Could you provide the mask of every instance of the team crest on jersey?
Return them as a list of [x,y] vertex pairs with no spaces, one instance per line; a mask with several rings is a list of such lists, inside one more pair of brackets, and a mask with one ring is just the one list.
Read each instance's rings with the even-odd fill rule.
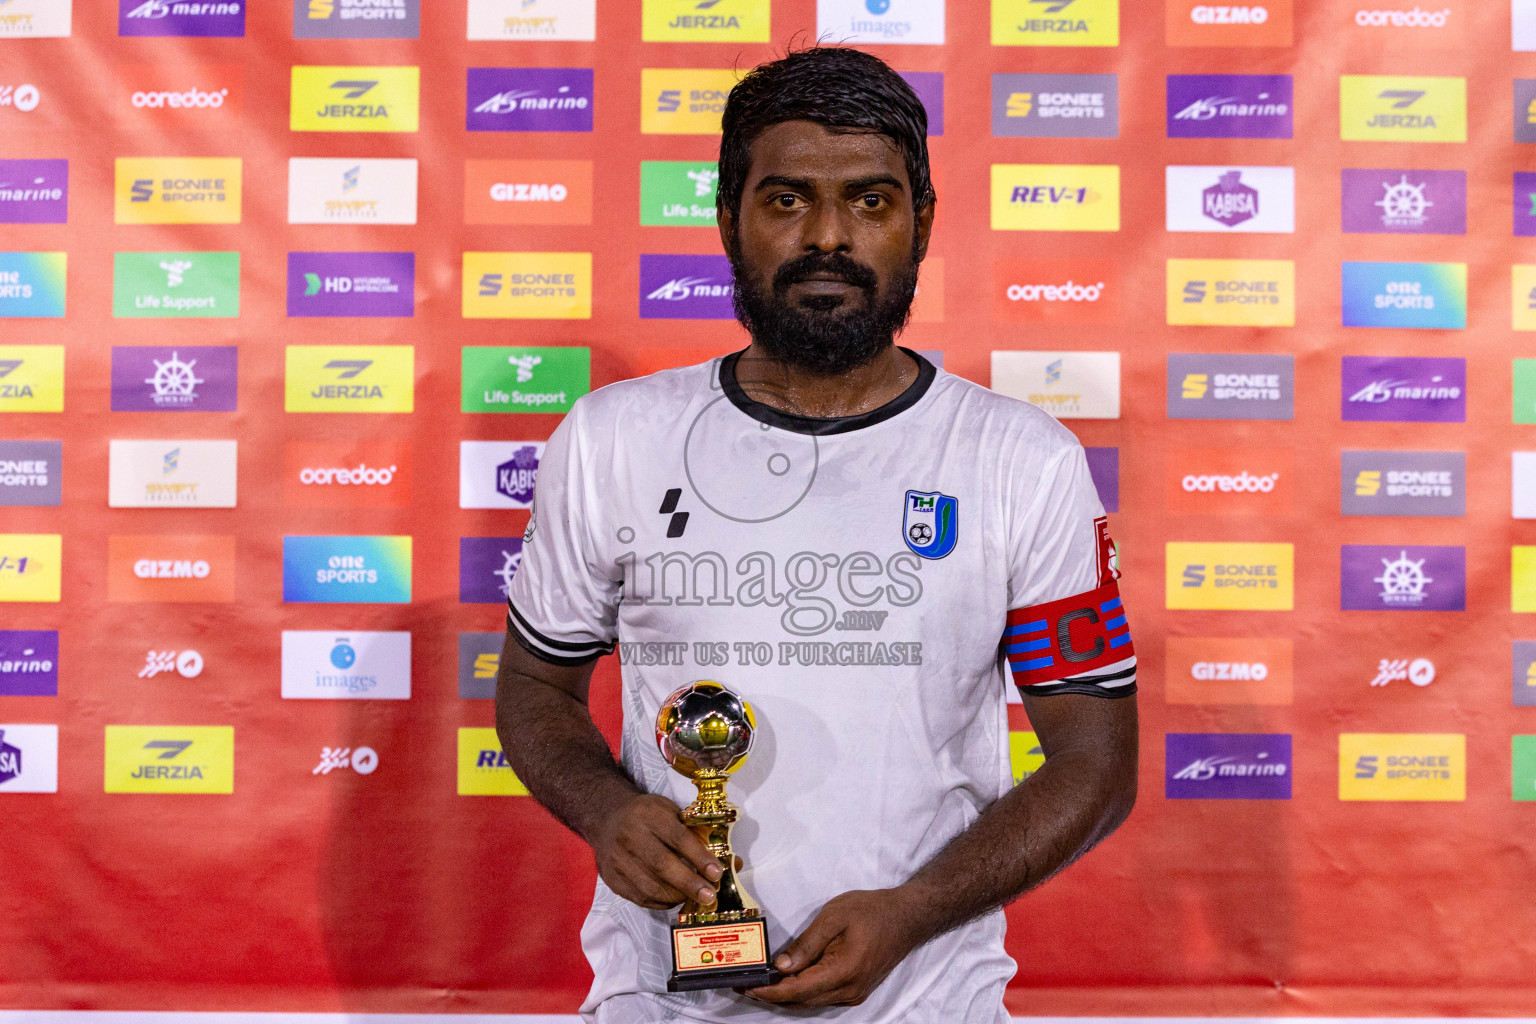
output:
[[906,494],[903,525],[903,537],[910,550],[921,557],[938,560],[948,555],[956,545],[958,533],[958,499],[938,492],[921,492],[909,490]]

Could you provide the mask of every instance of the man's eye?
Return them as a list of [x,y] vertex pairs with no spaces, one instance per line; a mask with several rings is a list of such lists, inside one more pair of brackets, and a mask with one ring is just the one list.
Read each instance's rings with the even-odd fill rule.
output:
[[794,207],[798,201],[797,197],[792,194],[782,194],[771,200],[784,209],[789,209]]
[[884,205],[885,202],[884,197],[878,194],[869,194],[861,197],[860,202],[868,209],[876,209]]

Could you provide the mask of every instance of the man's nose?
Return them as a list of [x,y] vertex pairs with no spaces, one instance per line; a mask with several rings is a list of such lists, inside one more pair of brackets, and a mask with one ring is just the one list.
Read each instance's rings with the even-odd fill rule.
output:
[[802,224],[804,248],[809,251],[833,252],[838,251],[847,252],[851,250],[851,218],[842,203],[817,202],[813,204]]

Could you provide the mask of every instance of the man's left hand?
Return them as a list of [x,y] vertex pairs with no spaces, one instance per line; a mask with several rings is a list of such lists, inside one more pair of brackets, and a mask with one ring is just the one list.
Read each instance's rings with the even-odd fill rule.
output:
[[922,939],[916,916],[904,900],[902,889],[845,892],[828,902],[807,928],[776,957],[773,965],[787,976],[773,985],[748,990],[748,994],[765,1002],[812,1007],[861,1004]]

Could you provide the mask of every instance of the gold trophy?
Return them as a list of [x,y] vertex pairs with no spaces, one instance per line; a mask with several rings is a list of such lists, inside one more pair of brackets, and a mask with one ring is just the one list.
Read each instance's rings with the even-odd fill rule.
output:
[[745,760],[754,735],[755,720],[751,707],[718,682],[702,679],[677,690],[661,706],[656,721],[657,746],[672,768],[695,782],[698,798],[681,812],[681,819],[717,857],[722,871],[715,900],[707,905],[691,899],[683,903],[671,931],[674,969],[668,983],[668,992],[721,988],[749,988],[776,983],[782,975],[771,966],[765,920],[757,903],[742,889],[728,835],[739,811],[725,799],[725,778]]

